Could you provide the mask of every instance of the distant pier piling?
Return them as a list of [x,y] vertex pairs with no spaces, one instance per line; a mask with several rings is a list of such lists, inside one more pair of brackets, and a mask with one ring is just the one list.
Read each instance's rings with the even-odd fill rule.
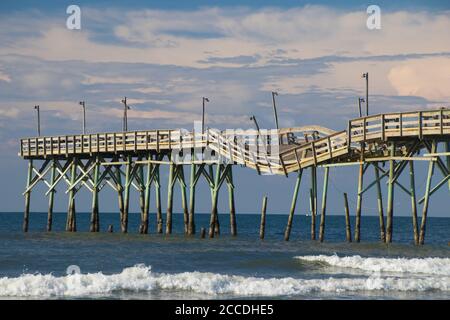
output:
[[345,222],[346,238],[347,242],[352,242],[351,230],[350,213],[348,202],[348,198],[347,193],[344,193],[344,200],[345,218]]
[[264,196],[263,199],[261,213],[260,230],[259,235],[260,239],[264,239],[265,235],[266,216],[267,200],[267,196]]

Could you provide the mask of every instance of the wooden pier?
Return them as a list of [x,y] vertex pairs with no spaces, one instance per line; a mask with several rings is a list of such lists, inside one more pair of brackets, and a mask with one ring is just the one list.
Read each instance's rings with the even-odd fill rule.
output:
[[[145,234],[149,232],[150,211],[150,191],[155,190],[155,233],[172,234],[173,189],[177,183],[181,190],[185,235],[196,234],[195,215],[195,190],[199,179],[204,178],[211,190],[211,213],[208,234],[211,238],[221,233],[217,207],[219,192],[225,182],[228,190],[231,235],[237,235],[237,227],[232,168],[235,164],[256,170],[258,174],[297,175],[293,196],[284,238],[289,241],[303,170],[311,170],[310,204],[311,208],[311,238],[316,240],[316,218],[318,207],[317,172],[319,168],[325,170],[320,211],[319,240],[326,240],[326,203],[330,168],[351,165],[358,166],[358,188],[353,240],[359,243],[363,195],[372,187],[376,186],[380,226],[380,242],[392,242],[395,188],[411,196],[411,210],[414,240],[416,244],[424,244],[425,238],[427,217],[431,194],[446,184],[450,191],[450,109],[442,109],[373,115],[350,120],[346,129],[338,132],[319,126],[310,126],[272,130],[226,130],[206,129],[202,132],[179,130],[155,130],[23,138],[20,142],[20,156],[28,161],[27,185],[24,192],[25,200],[23,231],[28,232],[31,192],[38,183],[44,183],[47,187],[46,195],[49,200],[47,230],[52,231],[53,205],[56,187],[64,184],[69,197],[66,227],[66,231],[74,232],[77,228],[75,202],[78,190],[87,188],[92,194],[92,211],[89,230],[96,233],[100,230],[99,207],[99,194],[104,187],[110,187],[117,192],[121,232],[128,233],[128,219],[131,189],[138,191],[141,214],[139,232]],[[416,199],[414,161],[428,161],[428,168],[425,193],[421,199]],[[168,167],[167,207],[164,228],[161,198],[160,171],[164,166]],[[410,186],[404,187],[398,179],[406,167],[409,167]],[[383,206],[381,180],[387,178],[387,206]],[[375,180],[365,185],[364,176],[371,165],[375,174]],[[349,217],[346,206],[346,237],[351,240]],[[433,186],[432,179],[437,170],[441,175],[440,181]],[[420,224],[417,214],[419,204],[423,204]],[[186,180],[185,169],[190,166],[189,181]],[[444,145],[444,152],[438,152],[439,145]],[[389,167],[380,166],[386,163]]]

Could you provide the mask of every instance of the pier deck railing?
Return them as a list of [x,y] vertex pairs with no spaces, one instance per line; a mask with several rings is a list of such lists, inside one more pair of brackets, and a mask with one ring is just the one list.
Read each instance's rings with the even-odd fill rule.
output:
[[[322,163],[347,154],[352,150],[361,151],[361,143],[368,143],[374,141],[385,141],[389,139],[415,137],[421,139],[425,136],[437,136],[450,134],[450,108],[437,110],[381,114],[358,118],[349,121],[347,130],[336,132],[320,127],[320,134],[313,136],[318,126],[281,129],[274,134],[262,134],[254,130],[231,131],[231,133],[208,128],[204,134],[179,130],[159,130],[88,134],[89,135],[71,135],[48,137],[37,137],[20,139],[20,156],[27,158],[38,157],[80,155],[98,153],[134,153],[142,151],[168,152],[172,150],[209,147],[228,161],[247,166],[262,172],[285,174],[303,168]],[[282,143],[274,146],[270,141],[278,137]],[[298,133],[304,133],[304,138],[299,138]]]

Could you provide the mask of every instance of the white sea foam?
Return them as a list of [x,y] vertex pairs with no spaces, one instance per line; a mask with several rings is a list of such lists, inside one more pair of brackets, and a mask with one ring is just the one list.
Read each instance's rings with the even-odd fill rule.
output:
[[450,258],[379,258],[373,257],[365,258],[358,255],[341,257],[334,255],[314,255],[310,256],[298,256],[294,258],[312,262],[323,262],[331,266],[346,268],[360,269],[371,272],[392,272],[405,273],[424,274],[435,275],[450,276]]
[[150,292],[156,290],[176,290],[189,291],[205,295],[205,297],[225,294],[239,296],[272,296],[299,295],[317,292],[335,293],[378,290],[385,291],[425,291],[429,290],[450,291],[450,277],[434,276],[406,278],[373,276],[356,278],[300,279],[288,277],[284,278],[264,278],[239,276],[200,272],[189,272],[174,274],[156,273],[152,272],[150,267],[141,265],[124,269],[121,273],[109,275],[99,273],[70,275],[59,277],[53,275],[27,274],[14,278],[0,278],[0,297],[80,297],[108,295],[123,290],[138,292]]

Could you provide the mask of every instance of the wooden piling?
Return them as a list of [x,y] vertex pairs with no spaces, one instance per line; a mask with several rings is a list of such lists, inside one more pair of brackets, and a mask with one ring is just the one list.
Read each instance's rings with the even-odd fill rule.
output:
[[[140,233],[144,233],[144,223],[145,209],[146,203],[145,205],[146,198],[145,200],[146,192],[146,187],[144,179],[144,169],[142,164],[139,164],[138,171],[137,169],[139,180],[139,201],[140,213],[141,223],[140,223],[138,232]],[[138,160],[142,160],[142,157],[139,157]]]
[[144,210],[142,219],[141,224],[141,230],[140,230],[142,234],[147,234],[148,232],[149,215],[150,199],[150,192],[152,179],[152,171],[151,156],[149,153],[147,160],[148,160],[147,167],[145,186],[144,203]]
[[[450,141],[446,141],[444,145],[445,145],[445,152],[447,153],[446,160],[446,164],[449,171],[450,169]],[[448,181],[448,186],[450,192],[450,178]]]
[[386,236],[386,243],[392,243],[393,219],[393,214],[394,192],[394,184],[395,162],[392,158],[395,154],[395,147],[394,143],[391,143],[390,147],[390,152],[391,160],[390,158],[389,163],[388,198],[387,215]]
[[345,215],[346,233],[346,238],[347,242],[352,242],[351,230],[350,213],[348,202],[348,200],[347,193],[344,193],[344,201]]
[[312,239],[313,234],[314,236],[315,231],[315,227],[313,227],[313,225],[315,226],[315,219],[313,216],[314,199],[312,187],[311,189],[310,187],[309,192],[310,215],[311,214],[310,230],[311,228],[310,232],[311,240],[315,240],[316,239]]
[[209,237],[213,238],[216,231],[217,221],[217,215],[218,217],[217,211],[218,191],[220,179],[222,165],[221,164],[217,164],[215,177],[214,181],[214,185],[211,189],[212,206],[210,218]]
[[382,194],[380,178],[379,172],[378,163],[375,163],[374,168],[375,178],[377,182],[376,184],[377,188],[377,200],[379,216],[380,237],[380,241],[382,242],[386,242],[386,234],[384,220],[384,214],[383,205]]
[[169,170],[168,187],[167,203],[166,222],[166,234],[171,234],[172,232],[172,216],[173,196],[173,190],[174,182],[173,184],[174,178],[175,163],[171,163],[169,166]]
[[417,206],[415,188],[415,178],[414,165],[412,159],[410,162],[409,160],[410,176],[410,189],[411,197],[412,219],[412,224],[413,228],[414,240],[415,245],[418,245],[419,243],[418,220],[417,222]]
[[323,186],[322,203],[321,218],[319,232],[319,241],[323,243],[324,238],[325,226],[326,206],[327,196],[328,185],[329,171],[329,167],[325,167],[324,172],[324,182]]
[[194,235],[195,233],[195,193],[196,183],[195,179],[196,173],[196,164],[192,163],[191,166],[190,178],[189,193],[189,209],[188,230],[188,235]]
[[[420,229],[419,240],[419,244],[422,245],[424,244],[426,228],[427,216],[429,204],[430,193],[432,177],[434,172],[434,161],[430,160],[428,170],[424,199],[422,215],[422,219]],[[431,154],[436,152],[436,141],[433,141],[431,150]]]
[[115,174],[116,178],[116,185],[118,197],[119,213],[121,231],[124,232],[123,227],[123,223],[122,223],[124,215],[125,215],[124,208],[124,201],[123,192],[124,190],[122,182],[122,178],[121,169],[120,171],[121,166],[117,165],[119,166],[116,166]]
[[183,212],[184,232],[185,234],[189,234],[189,214],[187,202],[186,185],[184,173],[184,169],[183,165],[179,165],[181,166],[178,166],[178,178],[180,187],[181,195],[181,201]]
[[302,174],[303,170],[301,168],[298,172],[298,173],[296,181],[292,200],[287,224],[285,231],[284,238],[285,241],[289,241],[291,231],[292,227],[293,219],[296,205],[300,186],[301,182]]
[[98,156],[95,161],[96,161],[94,169],[93,180],[94,186],[93,184],[92,193],[92,209],[90,223],[90,232],[97,232],[99,231],[99,227],[97,224],[99,211],[98,213],[98,205],[99,175],[99,169],[100,171],[99,165],[100,167]]
[[364,165],[362,162],[359,166],[358,183],[357,205],[356,211],[355,224],[355,235],[354,237],[356,242],[360,242],[360,231],[361,215],[362,203],[362,199],[363,193],[362,195],[363,183],[364,169]]
[[206,236],[206,229],[202,227],[200,233],[201,238],[204,239]]
[[263,199],[261,215],[260,227],[260,231],[259,233],[260,239],[264,239],[265,233],[266,212],[267,204],[267,196],[264,196]]
[[312,178],[311,185],[311,216],[311,240],[316,240],[316,225],[317,203],[317,169],[315,166],[311,166],[311,180]]
[[125,173],[125,177],[124,198],[124,212],[123,217],[121,223],[121,228],[123,233],[127,233],[128,231],[128,218],[129,210],[130,190],[131,182],[132,161],[131,156],[127,156],[127,161]]
[[[28,232],[29,224],[30,205],[31,189],[29,189],[25,194],[25,206],[23,224],[23,232]],[[32,178],[33,166],[33,160],[29,160],[28,165],[27,183],[26,188],[28,189],[30,186]]]
[[234,188],[232,172],[232,167],[230,166],[228,173],[227,180],[227,184],[229,199],[230,220],[230,231],[232,236],[237,236],[237,231],[236,216],[235,207],[234,192]]
[[160,177],[160,173],[159,166],[157,166],[155,173],[155,197],[156,207],[157,233],[162,235],[163,231],[163,221],[162,217],[161,200],[161,192]]
[[[69,192],[69,201],[67,218],[66,225],[66,231],[73,232],[77,231],[76,230],[76,222],[75,201],[75,188],[72,188]],[[76,158],[72,158],[71,169],[70,186],[74,186],[76,180],[77,168],[77,160]]]
[[[54,188],[50,191],[49,196],[48,210],[47,221],[47,232],[51,232],[52,231],[53,213],[54,203],[54,199],[55,189]],[[52,164],[51,172],[50,183],[51,187],[55,182],[56,169],[56,165],[55,160],[53,160],[51,166]]]

